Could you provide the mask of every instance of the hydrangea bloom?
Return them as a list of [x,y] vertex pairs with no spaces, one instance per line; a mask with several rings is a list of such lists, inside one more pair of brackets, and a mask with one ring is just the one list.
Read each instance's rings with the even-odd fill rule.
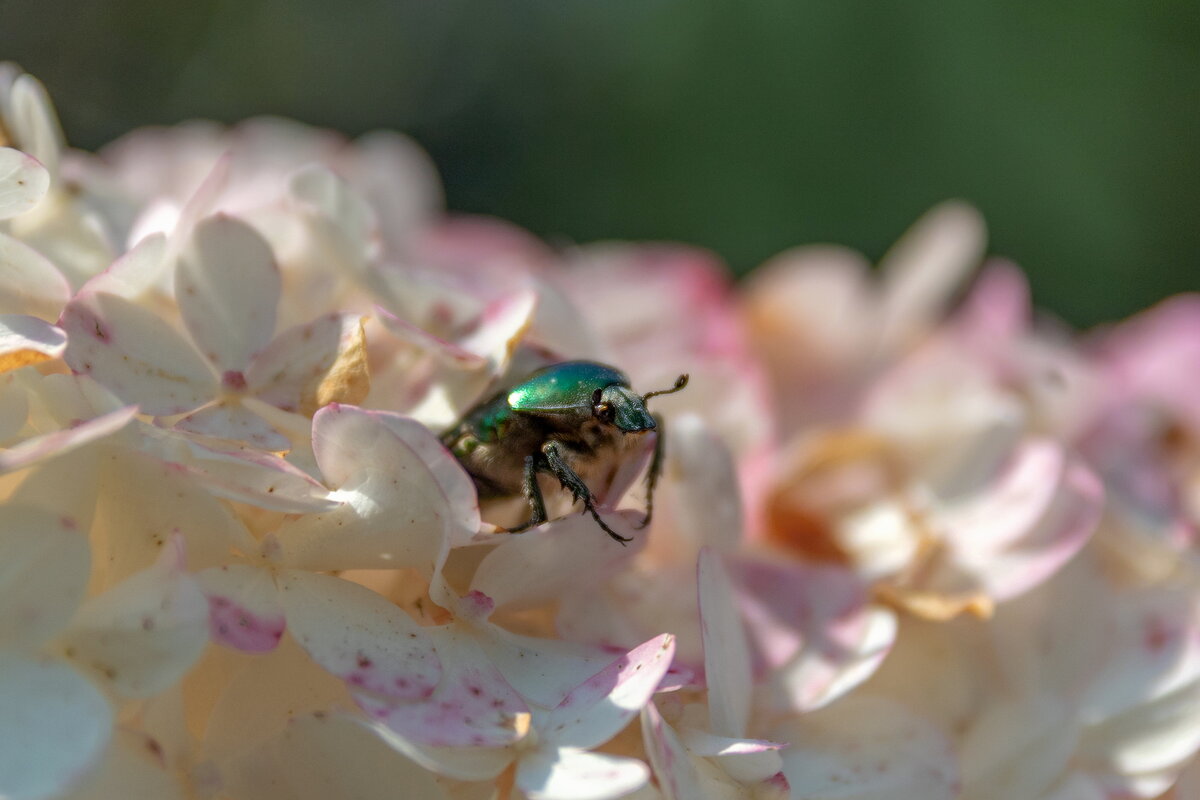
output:
[[[1198,501],[1197,299],[1180,297],[1084,340],[1033,314],[1019,269],[989,260],[979,214],[959,202],[934,208],[888,255],[875,278],[860,255],[824,247],[786,252],[738,288],[712,254],[678,245],[603,244],[556,251],[504,222],[445,215],[435,174],[420,149],[396,133],[372,133],[354,142],[281,119],[136,131],[96,155],[69,151],[42,85],[8,65],[0,69],[0,741],[0,795],[12,798],[429,798],[433,800],[690,800],[1186,798],[1200,782],[1200,609],[1193,550]],[[622,547],[547,480],[549,521],[516,535],[504,529],[528,513],[524,500],[484,497],[439,436],[469,408],[549,362],[592,359],[621,367],[641,392],[690,374],[689,388],[655,402],[664,424],[591,488],[605,523],[632,541]],[[653,524],[639,527],[650,500],[640,483],[657,434],[664,436]]]

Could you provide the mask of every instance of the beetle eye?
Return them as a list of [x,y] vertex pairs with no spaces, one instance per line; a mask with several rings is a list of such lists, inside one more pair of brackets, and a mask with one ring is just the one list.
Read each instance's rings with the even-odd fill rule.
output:
[[602,389],[596,389],[593,394],[592,399],[592,404],[594,407],[600,405],[602,396]]

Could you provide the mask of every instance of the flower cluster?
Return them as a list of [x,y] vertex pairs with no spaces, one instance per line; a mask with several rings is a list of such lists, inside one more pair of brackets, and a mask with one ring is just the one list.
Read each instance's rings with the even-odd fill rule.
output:
[[[407,138],[380,132],[353,141],[280,119],[135,131],[95,155],[67,150],[52,105],[37,79],[0,66],[0,793],[11,798],[545,800],[779,800],[1090,800],[1194,796],[1200,782],[1200,612],[1194,541],[1200,490],[1200,300],[1181,297],[1084,339],[1032,314],[1025,279],[1011,263],[984,260],[984,227],[973,209],[952,202],[930,211],[873,270],[857,253],[821,246],[782,253],[737,289],[710,254],[683,246],[603,244],[558,251],[500,221],[445,215],[433,167]],[[509,534],[529,511],[525,500],[482,493],[441,438],[464,414],[541,366],[570,359],[614,364],[643,392],[690,374],[688,388],[655,401],[664,423],[592,488],[603,521],[631,543],[614,542],[556,481],[544,483],[551,521]],[[638,482],[657,434],[663,446],[652,524],[641,528],[650,493]]]

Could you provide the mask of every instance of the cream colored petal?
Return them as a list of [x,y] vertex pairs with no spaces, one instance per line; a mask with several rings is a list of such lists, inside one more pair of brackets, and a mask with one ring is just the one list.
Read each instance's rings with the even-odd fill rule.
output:
[[[71,289],[66,279],[47,258],[19,240],[0,233],[0,314],[23,314],[35,316],[48,322],[56,322],[71,294]],[[0,216],[3,216],[3,189],[0,181]]]
[[40,646],[63,629],[83,599],[87,585],[91,561],[87,540],[78,528],[78,523],[69,516],[57,515],[30,507],[7,505],[0,507],[0,648],[32,649]]

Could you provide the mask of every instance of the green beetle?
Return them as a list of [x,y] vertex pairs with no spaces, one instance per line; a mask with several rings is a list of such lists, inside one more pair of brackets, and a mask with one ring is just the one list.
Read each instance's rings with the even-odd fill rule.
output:
[[661,468],[663,445],[662,421],[649,413],[646,403],[652,396],[677,392],[687,384],[688,375],[680,375],[673,388],[639,395],[632,391],[628,377],[614,368],[587,360],[559,363],[537,371],[518,386],[503,390],[471,410],[456,426],[442,436],[444,442],[474,480],[482,500],[523,495],[531,507],[531,518],[510,532],[518,532],[547,521],[545,502],[537,478],[539,472],[552,475],[580,502],[609,536],[623,544],[630,540],[614,532],[598,515],[587,478],[612,474],[623,458],[635,449],[642,433],[657,430],[655,448],[647,479],[648,490],[647,513],[641,527],[649,523],[653,508],[653,493]]

